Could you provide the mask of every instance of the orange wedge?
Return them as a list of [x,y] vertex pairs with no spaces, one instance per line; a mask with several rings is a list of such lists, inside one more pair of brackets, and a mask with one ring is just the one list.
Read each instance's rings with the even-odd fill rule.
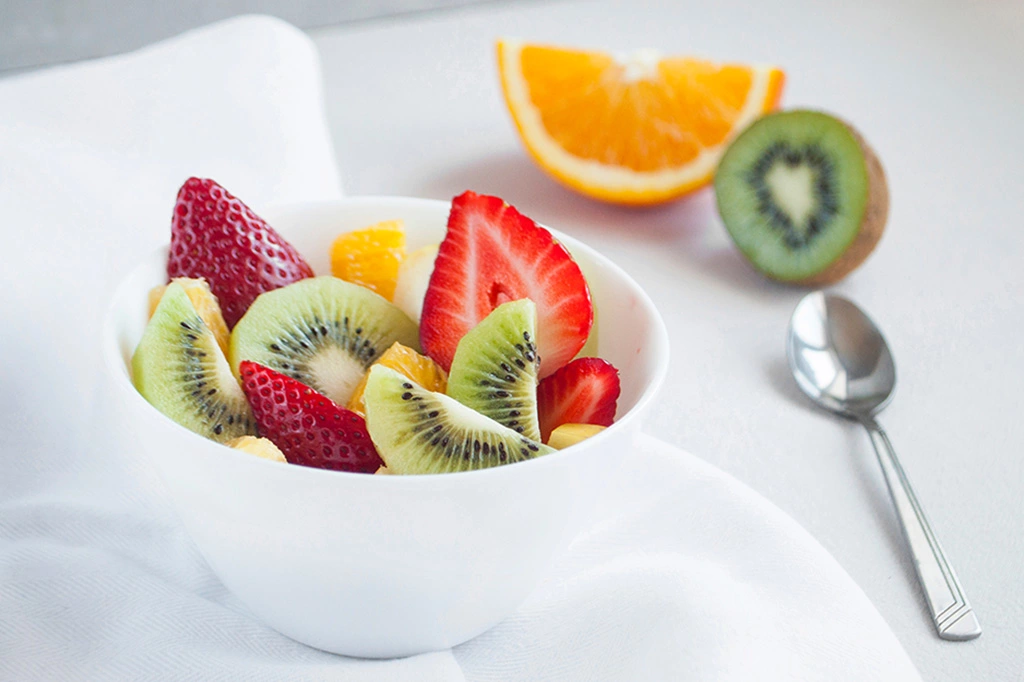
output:
[[[227,355],[229,339],[229,333],[218,301],[203,278],[175,278],[171,281],[181,284],[200,317],[213,333],[222,351]],[[166,285],[160,285],[150,290],[149,295],[149,318],[152,316],[166,289]]]
[[405,255],[405,237],[402,220],[382,222],[369,227],[340,235],[333,243],[331,249],[331,272],[336,277],[369,288],[390,301],[393,297],[399,267]]
[[[380,364],[399,372],[430,391],[445,393],[447,388],[447,374],[435,361],[395,341],[373,364]],[[347,408],[360,414],[365,414],[364,393],[370,372],[366,372],[362,380],[355,389],[353,394],[348,403]]]
[[779,103],[785,74],[776,67],[713,63],[686,57],[662,57],[648,49],[622,55],[500,40],[497,44],[498,62],[505,100],[523,142],[535,161],[556,179],[586,195],[614,203],[641,205],[656,204],[676,198],[708,184],[725,149],[738,132]]

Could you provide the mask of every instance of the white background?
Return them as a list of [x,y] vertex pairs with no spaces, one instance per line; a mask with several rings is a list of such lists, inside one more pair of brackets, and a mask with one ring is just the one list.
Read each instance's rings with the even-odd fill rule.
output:
[[[1017,400],[1024,369],[1020,291],[1024,261],[1024,76],[1024,4],[1011,0],[977,3],[870,0],[841,6],[805,0],[722,3],[577,2],[498,4],[312,32],[323,58],[329,117],[347,192],[449,198],[467,188],[500,195],[536,219],[576,236],[613,257],[644,286],[666,317],[674,349],[668,385],[646,423],[648,432],[681,445],[750,484],[798,520],[836,556],[882,612],[927,680],[1024,680],[1024,423]],[[881,417],[986,631],[973,643],[949,643],[936,639],[868,440],[857,428],[814,410],[800,395],[786,372],[783,343],[788,315],[804,291],[769,283],[751,271],[727,240],[708,191],[660,209],[628,210],[591,202],[559,187],[534,166],[521,148],[501,99],[492,44],[502,34],[561,44],[621,49],[644,47],[723,60],[777,63],[789,73],[782,104],[827,109],[853,122],[877,150],[888,172],[892,201],[889,226],[874,256],[836,289],[861,303],[882,326],[898,360],[898,396]]]

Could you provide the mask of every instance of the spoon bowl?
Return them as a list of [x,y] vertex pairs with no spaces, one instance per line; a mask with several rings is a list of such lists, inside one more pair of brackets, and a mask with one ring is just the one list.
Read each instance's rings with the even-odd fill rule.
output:
[[815,291],[802,299],[792,315],[787,345],[787,354],[791,370],[801,390],[813,400],[829,410],[851,418],[874,415],[891,401],[896,383],[895,365],[886,341],[873,321],[853,303],[840,297]]

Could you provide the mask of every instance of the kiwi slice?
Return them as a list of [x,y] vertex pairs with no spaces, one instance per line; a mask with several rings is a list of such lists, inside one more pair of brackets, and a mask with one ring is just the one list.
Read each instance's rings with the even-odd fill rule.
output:
[[255,422],[249,404],[218,343],[214,332],[204,323],[181,284],[172,281],[167,287],[132,357],[132,380],[138,391],[161,412],[188,429],[219,442],[225,442],[240,436],[256,433]]
[[405,313],[379,295],[361,286],[329,276],[304,279],[284,287],[263,293],[253,303],[232,331],[229,352],[232,367],[236,373],[242,360],[251,360],[287,375],[315,389],[339,405],[346,405],[371,364],[395,342],[419,350],[418,327]]
[[732,239],[754,266],[772,279],[806,285],[822,285],[840,280],[864,261],[878,242],[885,227],[889,200],[885,175],[877,156],[853,127],[826,113],[796,110],[771,114],[759,119],[736,138],[722,158],[714,180],[719,212]]
[[529,439],[443,394],[428,391],[398,372],[381,365],[371,367],[365,393],[367,429],[389,472],[400,474],[424,474],[457,472],[491,467],[530,459],[553,452],[552,448]]
[[540,442],[541,438],[536,402],[537,378],[540,361],[534,342],[536,335],[536,307],[529,298],[504,303],[496,308],[459,341],[451,366],[447,394],[465,405],[532,440]]

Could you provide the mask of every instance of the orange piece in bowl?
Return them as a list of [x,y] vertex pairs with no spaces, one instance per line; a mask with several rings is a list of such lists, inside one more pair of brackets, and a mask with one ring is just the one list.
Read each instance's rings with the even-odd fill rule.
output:
[[500,40],[497,44],[498,62],[505,100],[523,142],[535,161],[554,178],[585,195],[615,203],[642,205],[659,203],[682,196],[709,183],[729,142],[745,127],[778,104],[785,74],[776,67],[739,64],[719,64],[688,57],[663,57],[651,50],[617,54]]
[[[380,364],[396,371],[411,379],[424,388],[434,392],[445,393],[447,389],[447,373],[433,360],[395,341],[373,364]],[[356,387],[352,396],[347,405],[348,409],[361,414],[365,414],[364,392],[369,378],[369,370]]]
[[405,234],[401,219],[381,222],[366,228],[342,234],[332,244],[330,253],[332,274],[336,277],[365,287],[379,294],[390,301],[393,297],[400,264],[405,256]]

